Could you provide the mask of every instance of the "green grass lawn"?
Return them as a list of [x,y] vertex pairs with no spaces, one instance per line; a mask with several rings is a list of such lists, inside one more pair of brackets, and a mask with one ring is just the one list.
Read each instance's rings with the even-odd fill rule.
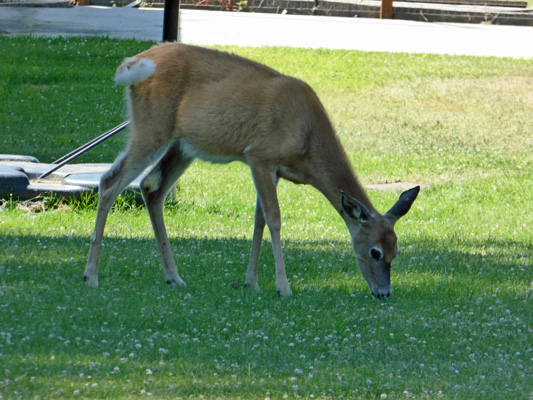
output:
[[[293,296],[283,300],[276,296],[272,251],[266,235],[260,266],[260,292],[251,292],[234,283],[244,283],[253,226],[255,195],[248,168],[242,164],[214,165],[198,162],[185,173],[165,212],[169,236],[186,289],[167,286],[164,280],[146,209],[123,197],[108,218],[100,271],[100,287],[95,291],[84,286],[82,276],[96,213],[96,199],[65,203],[47,199],[39,213],[27,205],[5,200],[0,209],[0,399],[178,399],[293,399],[530,399],[533,394],[532,275],[533,195],[533,60],[374,53],[346,51],[234,47],[229,49],[309,82],[322,99],[359,176],[364,184],[403,181],[424,185],[410,213],[396,225],[402,251],[392,266],[393,298],[374,301],[355,263],[346,228],[338,215],[316,190],[283,182],[279,185],[285,255]],[[113,85],[114,70],[123,58],[150,47],[151,43],[97,39],[0,38],[0,153],[28,154],[48,163],[126,119],[122,89]],[[81,162],[111,162],[126,141],[119,135],[82,157]],[[373,202],[383,213],[398,198],[399,192],[370,191]]]

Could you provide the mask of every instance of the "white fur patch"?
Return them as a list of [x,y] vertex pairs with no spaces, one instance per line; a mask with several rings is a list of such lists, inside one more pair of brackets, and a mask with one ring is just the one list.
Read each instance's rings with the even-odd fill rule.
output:
[[245,160],[241,157],[237,157],[224,155],[210,154],[201,151],[192,146],[186,139],[180,137],[180,148],[183,154],[187,157],[193,159],[197,158],[208,162],[220,164],[224,164],[229,163],[235,161],[241,161]]
[[154,73],[156,65],[154,62],[148,59],[127,58],[118,68],[115,77],[115,82],[120,85],[128,86],[137,84],[144,81]]

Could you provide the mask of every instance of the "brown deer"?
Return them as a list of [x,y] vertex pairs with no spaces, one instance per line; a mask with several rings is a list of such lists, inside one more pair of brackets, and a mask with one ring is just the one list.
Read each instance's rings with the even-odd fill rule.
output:
[[283,296],[291,294],[285,268],[280,237],[281,220],[276,188],[279,177],[301,184],[310,184],[323,193],[347,224],[359,267],[374,297],[391,296],[390,273],[391,263],[398,251],[394,226],[397,220],[408,212],[419,191],[418,186],[404,192],[394,206],[384,216],[377,212],[356,178],[322,104],[313,90],[305,83],[250,60],[215,50],[175,43],[165,43],[127,59],[119,67],[115,78],[117,83],[127,86],[131,120],[132,133],[125,152],[118,156],[112,166],[101,178],[98,211],[84,278],[90,286],[98,287],[98,262],[107,215],[118,194],[148,167],[153,165],[141,181],[141,189],[152,223],[167,283],[182,286],[186,284],[178,274],[167,235],[162,211],[165,196],[195,158],[221,163],[240,160],[250,167],[257,194],[254,229],[250,258],[245,284],[252,289],[258,289],[258,263],[265,223],[270,230],[275,262],[277,292]]

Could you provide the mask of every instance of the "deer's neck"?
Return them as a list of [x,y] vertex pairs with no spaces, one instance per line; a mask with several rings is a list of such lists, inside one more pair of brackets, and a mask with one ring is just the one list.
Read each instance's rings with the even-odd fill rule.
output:
[[329,165],[328,172],[325,176],[325,180],[316,185],[317,189],[320,190],[338,212],[343,216],[342,198],[341,191],[358,200],[366,206],[370,212],[374,212],[375,209],[367,194],[355,175],[351,166],[347,160],[343,158]]
[[324,195],[341,215],[343,215],[342,199],[341,192],[342,191],[364,204],[370,212],[376,212],[375,208],[370,200],[363,187],[359,182],[347,157],[341,145],[336,136],[331,128],[331,135],[322,136],[317,147],[314,148],[314,159],[319,161],[315,162],[316,170],[312,184]]

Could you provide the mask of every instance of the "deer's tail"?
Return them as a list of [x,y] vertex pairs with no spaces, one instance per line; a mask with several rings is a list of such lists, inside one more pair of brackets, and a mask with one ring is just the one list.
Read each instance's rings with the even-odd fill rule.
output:
[[156,64],[151,60],[144,58],[137,58],[134,57],[130,58],[126,58],[122,64],[118,68],[115,77],[115,82],[120,85],[129,86],[137,84],[142,82],[152,75],[155,71]]

